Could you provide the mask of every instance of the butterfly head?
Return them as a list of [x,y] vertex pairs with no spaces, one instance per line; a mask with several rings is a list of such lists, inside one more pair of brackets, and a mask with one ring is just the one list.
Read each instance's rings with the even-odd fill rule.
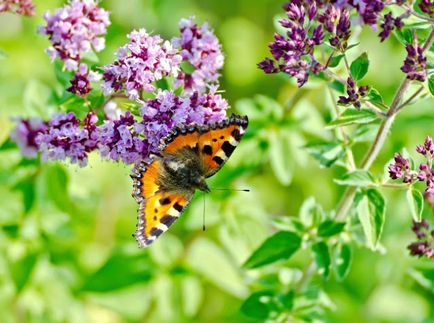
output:
[[196,186],[196,188],[206,193],[209,193],[210,191],[210,189],[207,184],[204,177],[200,177],[202,178],[196,178],[194,182],[194,183]]

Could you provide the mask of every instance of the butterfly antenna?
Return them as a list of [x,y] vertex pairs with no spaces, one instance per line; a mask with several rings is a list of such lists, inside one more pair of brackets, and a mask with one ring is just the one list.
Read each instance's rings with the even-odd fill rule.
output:
[[230,191],[248,192],[250,192],[250,189],[237,189],[221,188],[212,188],[212,190]]
[[203,196],[203,231],[207,230],[206,229],[205,224],[205,214],[206,202],[206,198],[204,193]]

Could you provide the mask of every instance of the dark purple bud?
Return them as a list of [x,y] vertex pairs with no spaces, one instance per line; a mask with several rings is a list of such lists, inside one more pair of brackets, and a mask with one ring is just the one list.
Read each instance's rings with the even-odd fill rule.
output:
[[316,16],[317,12],[317,9],[316,2],[311,2],[313,3],[309,6],[308,13],[308,19],[310,20],[314,20],[312,19]]
[[278,72],[278,68],[275,65],[274,61],[268,58],[265,58],[264,60],[257,64],[259,65],[256,65],[266,73],[269,74]]
[[423,12],[431,17],[434,17],[434,1],[430,0],[421,0],[418,5],[422,12]]
[[[427,155],[425,154],[427,153],[425,148],[424,145],[423,145],[420,144],[416,146],[416,152],[417,152],[423,155]],[[423,163],[421,166],[422,168]]]
[[427,75],[426,66],[426,58],[424,55],[423,50],[420,46],[416,45],[411,45],[406,45],[407,56],[405,60],[404,59],[404,64],[401,68],[402,71],[407,74],[407,79],[414,80],[422,82],[425,81]]

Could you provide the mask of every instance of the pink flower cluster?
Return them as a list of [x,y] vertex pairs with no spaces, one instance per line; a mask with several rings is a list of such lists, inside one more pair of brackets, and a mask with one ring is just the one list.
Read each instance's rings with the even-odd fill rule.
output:
[[426,162],[420,164],[417,171],[412,169],[410,160],[405,158],[397,152],[394,157],[394,163],[390,164],[388,168],[390,177],[393,179],[398,179],[402,178],[404,183],[411,183],[418,181],[426,182],[425,195],[434,196],[434,170],[433,166],[434,156],[434,143],[431,137],[429,135],[425,140],[424,144],[418,145],[415,150],[426,159]]
[[81,96],[87,95],[91,89],[90,82],[98,79],[98,74],[94,72],[82,61],[84,55],[93,52],[99,52],[105,48],[105,35],[107,30],[107,26],[110,24],[108,12],[98,6],[96,0],[72,0],[62,8],[57,9],[54,14],[45,13],[44,18],[47,22],[46,26],[40,26],[39,32],[49,37],[51,45],[46,51],[53,60],[57,58],[63,61],[65,69],[76,72],[68,91]]
[[157,35],[151,36],[143,29],[131,32],[128,36],[130,42],[124,46],[120,47],[116,53],[118,60],[104,67],[104,83],[102,87],[106,95],[125,90],[130,99],[134,100],[138,100],[142,91],[153,92],[156,88],[154,82],[160,80],[164,77],[169,75],[177,77],[182,59],[178,52],[169,41],[164,41]]
[[0,3],[0,12],[9,12],[27,16],[33,16],[35,12],[35,6],[32,2],[32,0],[1,0]]
[[[181,38],[175,38],[173,42],[163,40],[159,35],[150,35],[143,29],[132,31],[128,36],[129,42],[117,50],[117,59],[112,63],[103,67],[102,89],[108,97],[100,108],[104,109],[105,119],[100,121],[92,110],[84,120],[79,120],[73,112],[56,114],[47,122],[38,119],[20,120],[12,136],[26,157],[34,157],[38,151],[44,160],[68,160],[81,166],[86,166],[89,152],[98,151],[102,158],[132,164],[148,159],[151,153],[158,153],[160,148],[160,139],[168,134],[177,124],[194,124],[204,125],[220,121],[226,118],[227,101],[217,92],[218,84],[218,72],[224,61],[219,42],[207,25],[201,26],[194,24],[192,20],[181,20]],[[81,61],[81,55],[96,45],[103,45],[95,35],[101,35],[109,21],[93,25],[96,16],[90,12],[106,17],[106,12],[96,9],[94,1],[74,1],[57,11],[55,15],[47,17],[48,25],[44,30],[53,43],[52,51],[76,72],[68,91],[84,96],[91,91],[90,81],[93,75],[88,66]],[[128,97],[139,110],[135,115],[130,111],[121,111],[112,97]],[[181,66],[182,61],[190,63],[194,70],[190,75]],[[164,77],[171,90],[157,88],[159,83]],[[93,21],[87,25],[82,22],[75,26],[80,26],[81,32],[72,31],[78,20]],[[173,89],[182,86],[175,95]],[[93,33],[83,31],[87,28],[91,28]],[[55,26],[56,32],[48,32],[54,28],[48,26]],[[81,7],[82,14],[76,12]],[[192,81],[184,84],[187,78]],[[143,96],[144,91],[149,93]]]
[[50,39],[51,45],[47,50],[48,55],[53,59],[60,58],[64,63],[64,65],[67,70],[77,71],[83,54],[89,53],[93,50],[98,52],[105,48],[105,40],[104,36],[110,23],[109,19],[109,15],[107,11],[97,6],[97,3],[93,0],[73,0],[61,8],[57,9],[54,14],[46,13],[44,15],[47,25],[41,27],[39,31]]
[[219,76],[218,72],[223,66],[224,58],[219,41],[213,32],[209,28],[207,23],[199,27],[194,21],[194,17],[187,19],[182,19],[180,22],[181,37],[172,39],[173,46],[181,49],[181,53],[183,60],[189,63],[193,67],[193,71],[189,73],[185,71],[180,72],[175,84],[179,86],[183,86],[185,91],[192,92],[196,91],[202,93],[206,91],[207,86],[217,83]]

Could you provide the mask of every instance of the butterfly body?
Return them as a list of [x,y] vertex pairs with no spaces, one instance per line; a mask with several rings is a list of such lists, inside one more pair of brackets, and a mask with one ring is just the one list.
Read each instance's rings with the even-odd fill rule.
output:
[[248,124],[247,117],[232,115],[229,119],[206,126],[192,125],[176,127],[165,137],[161,139],[160,154],[153,156],[149,162],[142,162],[134,168],[131,174],[134,186],[133,196],[139,204],[137,229],[134,235],[141,248],[149,245],[172,225],[181,214],[192,198],[196,189],[206,192],[210,191],[205,179],[216,173],[223,165],[230,156],[238,144]]

